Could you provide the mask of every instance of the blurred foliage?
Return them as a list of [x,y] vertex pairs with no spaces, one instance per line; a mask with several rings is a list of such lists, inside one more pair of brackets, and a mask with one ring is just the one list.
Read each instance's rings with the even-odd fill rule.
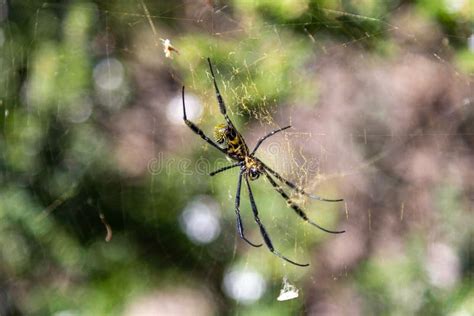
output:
[[[171,285],[185,285],[198,290],[204,283],[216,304],[215,314],[276,315],[293,315],[303,310],[303,299],[280,304],[275,301],[284,274],[299,282],[309,271],[287,267],[264,249],[241,252],[236,235],[232,196],[236,181],[236,172],[210,179],[207,175],[186,176],[174,163],[166,174],[130,176],[120,168],[115,147],[119,134],[113,127],[116,117],[144,100],[138,91],[140,63],[166,77],[175,92],[183,83],[204,102],[206,111],[200,124],[209,130],[216,121],[217,110],[205,57],[211,57],[216,67],[223,95],[239,127],[255,121],[268,125],[274,112],[296,100],[304,104],[317,99],[318,93],[314,88],[315,76],[307,69],[313,58],[318,58],[314,45],[355,45],[371,54],[391,55],[398,45],[387,35],[396,23],[396,9],[405,6],[424,15],[442,29],[449,41],[459,71],[474,73],[474,54],[465,44],[473,31],[474,1],[462,1],[462,8],[453,8],[450,1],[313,1],[309,0],[281,1],[226,1],[212,8],[212,1],[197,4],[163,1],[54,1],[44,2],[21,0],[0,3],[0,106],[3,116],[0,120],[0,315],[78,315],[119,315],[134,298]],[[355,273],[353,282],[363,294],[367,315],[448,314],[464,315],[460,311],[474,312],[474,295],[472,258],[466,260],[465,279],[449,291],[436,290],[426,279],[419,253],[427,250],[412,240],[409,254],[398,259],[368,258]],[[262,183],[254,188],[263,216],[281,252],[305,262],[310,260],[310,248],[330,238],[301,224],[292,212],[282,212],[286,204]],[[221,205],[223,229],[219,239],[206,246],[193,244],[180,229],[179,218],[182,210],[193,197],[202,194],[212,195]],[[268,279],[269,287],[264,297],[253,305],[236,304],[222,292],[222,277],[229,266],[254,267]],[[162,122],[156,128],[156,152],[165,151],[168,159],[180,159],[185,155],[193,161],[200,157],[203,147],[193,145],[200,141],[189,132],[181,142],[165,133],[171,126]],[[111,107],[100,93],[93,70],[107,57],[117,58],[124,66],[124,80],[119,88],[106,91],[106,97],[114,104],[123,99],[123,106]],[[230,30],[216,34],[195,21],[218,7]],[[181,53],[173,61],[165,60],[159,40],[168,36]],[[330,227],[337,223],[338,205],[329,205],[321,224]],[[455,194],[447,189],[440,193],[448,196],[439,202],[443,210],[457,208]],[[472,257],[472,238],[467,230],[458,244]],[[113,231],[112,242],[104,242],[106,230],[99,214],[103,214]],[[169,137],[177,147],[190,147],[185,150],[166,147],[161,140]],[[142,50],[151,51],[153,62],[141,57]],[[252,240],[260,239],[258,231],[248,228]],[[203,155],[212,160],[218,155],[208,149]],[[166,95],[168,86],[151,87]],[[152,37],[140,37],[143,32],[151,33]],[[252,227],[251,218],[246,218],[247,227]],[[456,231],[459,222],[448,227]],[[446,220],[457,220],[448,213]],[[148,20],[144,8],[153,16]],[[150,22],[158,33],[153,34]],[[198,10],[189,16],[188,10]],[[127,127],[126,119],[120,127]],[[314,35],[316,44],[309,40]]]

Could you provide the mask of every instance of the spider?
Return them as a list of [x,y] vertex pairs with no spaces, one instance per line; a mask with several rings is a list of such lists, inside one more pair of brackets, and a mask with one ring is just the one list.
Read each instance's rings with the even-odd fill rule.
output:
[[263,245],[251,242],[245,235],[240,212],[240,199],[242,179],[244,179],[247,187],[249,198],[255,221],[259,228],[265,244],[273,254],[290,263],[295,265],[304,267],[309,265],[296,262],[288,258],[280,253],[275,249],[267,231],[260,219],[250,182],[258,179],[261,175],[265,176],[268,181],[279,194],[285,199],[287,203],[296,213],[300,217],[305,221],[323,231],[328,233],[337,234],[343,233],[346,231],[334,231],[324,228],[308,218],[306,214],[301,207],[294,203],[287,193],[283,189],[275,180],[274,177],[298,193],[305,195],[313,199],[328,202],[340,202],[344,199],[327,199],[308,193],[298,186],[287,180],[255,156],[256,151],[266,139],[274,135],[291,127],[287,126],[273,131],[260,138],[252,151],[250,151],[243,138],[234,125],[227,114],[225,104],[217,85],[211,61],[207,58],[220,111],[227,123],[217,125],[214,130],[214,135],[215,141],[211,139],[195,124],[187,119],[184,92],[186,87],[182,86],[183,119],[185,123],[193,132],[197,134],[209,144],[227,156],[234,163],[223,167],[210,173],[210,177],[233,168],[240,167],[237,185],[237,189],[235,201],[235,211],[237,219],[237,228],[240,238],[253,247],[259,247]]

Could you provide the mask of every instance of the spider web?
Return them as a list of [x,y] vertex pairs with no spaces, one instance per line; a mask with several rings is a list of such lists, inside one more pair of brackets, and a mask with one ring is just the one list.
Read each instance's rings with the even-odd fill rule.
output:
[[[0,4],[2,61],[8,74],[2,78],[4,93],[0,102],[4,108],[2,169],[5,228],[1,230],[2,260],[7,281],[1,302],[6,314],[126,314],[206,315],[216,313],[291,315],[298,312],[327,314],[374,313],[387,309],[396,313],[472,313],[473,240],[472,205],[473,92],[472,83],[474,45],[472,1],[417,1],[413,4],[367,1],[321,1],[245,2],[186,1],[178,3],[139,1],[105,3],[23,2],[8,12],[8,4]],[[291,124],[293,128],[268,139],[257,153],[269,166],[308,191],[329,198],[345,198],[343,204],[313,201],[284,188],[315,222],[329,229],[347,229],[344,235],[328,235],[303,222],[263,178],[251,183],[261,218],[277,250],[295,261],[312,264],[308,269],[295,267],[272,255],[265,247],[252,248],[239,239],[235,226],[234,203],[238,171],[234,169],[211,178],[206,174],[229,163],[183,124],[180,89],[185,85],[188,116],[211,137],[213,126],[222,122],[206,60],[210,56],[229,115],[250,147],[269,131]],[[244,182],[242,186],[241,209],[246,235],[255,243],[263,240],[253,219]],[[291,285],[292,297],[284,302],[277,302],[277,297]],[[34,13],[28,17],[16,12]]]

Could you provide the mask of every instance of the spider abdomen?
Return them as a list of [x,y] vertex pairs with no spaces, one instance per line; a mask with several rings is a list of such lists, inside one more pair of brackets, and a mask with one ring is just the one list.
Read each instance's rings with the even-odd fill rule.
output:
[[238,136],[233,140],[229,140],[227,144],[227,150],[230,155],[236,157],[240,160],[247,155],[248,151],[247,146],[242,142],[241,138]]
[[219,144],[221,144],[225,142],[226,138],[226,125],[224,124],[219,124],[214,127],[214,137]]
[[233,126],[224,124],[217,124],[214,129],[214,136],[217,142],[221,144],[225,145],[225,149],[228,155],[238,160],[243,160],[248,154],[248,148],[245,143],[242,137],[236,130]]

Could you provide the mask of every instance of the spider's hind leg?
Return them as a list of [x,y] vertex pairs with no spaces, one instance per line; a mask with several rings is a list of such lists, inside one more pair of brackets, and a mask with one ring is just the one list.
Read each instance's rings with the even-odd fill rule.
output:
[[227,152],[218,145],[211,139],[197,126],[191,121],[187,119],[184,94],[185,90],[185,89],[184,85],[182,88],[182,99],[183,115],[183,119],[185,123],[193,132],[197,134],[209,144],[217,149],[223,153],[227,155]]
[[223,99],[218,87],[215,76],[210,58],[207,58],[208,63],[212,78],[217,100],[218,102],[220,111],[222,115],[224,115],[226,121],[229,125],[233,126],[233,124],[228,116],[226,111],[226,107]]

